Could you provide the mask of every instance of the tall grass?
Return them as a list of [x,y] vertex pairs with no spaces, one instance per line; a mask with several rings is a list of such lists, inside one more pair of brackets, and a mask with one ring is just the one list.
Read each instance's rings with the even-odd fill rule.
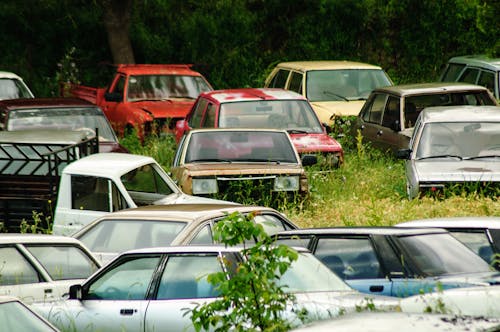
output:
[[[361,143],[360,139],[345,136],[341,141],[345,151],[345,164],[338,169],[324,170],[314,166],[307,170],[310,186],[310,195],[306,203],[296,206],[284,205],[278,209],[284,213],[300,227],[357,226],[377,226],[392,225],[399,222],[416,219],[438,217],[463,216],[500,216],[500,201],[496,198],[481,197],[463,194],[439,200],[428,197],[411,201],[407,199],[404,169],[404,161],[395,159]],[[175,140],[168,138],[155,138],[148,140],[144,146],[138,145],[136,149],[130,149],[134,153],[153,156],[168,172],[175,153]],[[121,143],[128,147],[127,141]]]

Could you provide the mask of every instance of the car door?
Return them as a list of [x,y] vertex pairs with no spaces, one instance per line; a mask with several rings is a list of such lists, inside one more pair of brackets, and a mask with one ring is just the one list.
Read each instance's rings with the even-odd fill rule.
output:
[[130,255],[123,256],[105,269],[82,286],[82,300],[74,299],[67,300],[62,307],[52,308],[50,320],[55,323],[59,320],[59,326],[74,326],[76,330],[81,331],[87,330],[112,332],[133,331],[144,331],[144,321],[146,309],[149,302],[148,295],[153,284],[152,280],[161,261],[161,254],[153,254],[140,256]]
[[[117,75],[109,90],[105,93],[113,94],[116,98],[108,99],[104,99],[102,105],[102,109],[111,124],[116,132],[122,134],[123,129],[127,122],[127,117],[128,115],[125,109],[121,109],[119,105],[123,106],[125,86],[126,84],[126,75]],[[118,102],[118,96],[121,96],[119,100]]]
[[[180,253],[178,254],[170,254],[167,258],[165,266],[160,278],[158,288],[153,300],[150,302],[146,312],[145,323],[145,331],[150,332],[164,330],[167,326],[169,331],[195,331],[191,321],[190,311],[198,304],[204,304],[215,300],[219,293],[207,280],[207,276],[212,273],[223,272],[221,262],[221,258],[216,253],[210,254],[200,254],[194,253],[184,254]],[[229,256],[224,258],[232,259]]]
[[367,102],[367,103],[360,113],[356,127],[360,132],[363,138],[364,143],[368,143],[377,148],[381,148],[380,140],[379,136],[383,134],[387,130],[382,125],[382,115],[385,108],[388,97],[388,95],[381,93],[375,93]]
[[392,293],[392,283],[390,279],[386,277],[379,256],[373,243],[369,236],[365,235],[343,235],[327,236],[318,237],[317,242],[313,251],[316,256],[348,284],[359,291],[364,293],[390,296]]

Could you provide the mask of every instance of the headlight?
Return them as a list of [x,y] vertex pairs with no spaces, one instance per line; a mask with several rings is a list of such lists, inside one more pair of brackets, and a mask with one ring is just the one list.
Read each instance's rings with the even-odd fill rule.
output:
[[299,176],[284,176],[282,177],[278,177],[275,179],[274,186],[274,190],[277,191],[298,191],[299,189]]
[[200,179],[193,179],[192,182],[192,191],[194,195],[201,194],[208,194],[217,193],[218,191],[217,180],[213,178],[202,178]]

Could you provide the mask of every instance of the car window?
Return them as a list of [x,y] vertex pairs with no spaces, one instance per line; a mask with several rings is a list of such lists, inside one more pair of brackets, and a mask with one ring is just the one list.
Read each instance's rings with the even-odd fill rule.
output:
[[[110,212],[124,209],[129,207],[125,199],[121,194],[116,186],[112,181],[105,178],[90,176],[85,176],[73,175],[71,177],[72,199],[72,209],[87,210]],[[110,208],[110,188],[111,190],[112,205]]]
[[480,74],[477,84],[483,86],[487,88],[493,93],[494,93],[495,85],[495,76],[494,72],[488,71],[484,71],[483,69]]
[[7,78],[0,78],[0,99],[7,99],[28,98],[32,98],[32,94],[28,90],[23,82],[17,79]]
[[364,114],[363,115],[363,119],[368,122],[379,124],[380,124],[382,116],[383,111],[385,107],[386,97],[387,99],[386,95],[382,94],[376,94],[370,105],[368,105],[366,110]]
[[88,277],[96,271],[98,267],[94,261],[79,247],[71,245],[24,245],[31,253],[42,265],[49,274],[53,280],[83,279]]
[[294,91],[300,94],[302,94],[302,88],[303,74],[298,72],[292,72],[288,88],[288,90]]
[[487,233],[483,230],[459,230],[450,230],[450,233],[460,241],[466,245],[477,254],[487,262],[490,263],[492,262],[494,253],[490,243],[488,237]]
[[259,224],[262,225],[267,234],[272,235],[276,234],[278,232],[291,229],[293,228],[289,225],[285,224],[282,220],[277,217],[273,215],[265,214],[258,214],[254,216],[254,221]]
[[190,244],[212,244],[213,242],[213,238],[210,225],[207,224],[199,231],[193,239]]
[[161,278],[156,299],[158,300],[208,298],[218,296],[219,292],[207,280],[207,276],[212,273],[223,272],[222,267],[217,255],[205,254],[207,255],[173,255],[169,256]]
[[[168,185],[155,168],[153,164],[148,164],[139,167],[120,177],[123,184],[128,192],[138,192],[155,194],[166,195],[173,193],[172,188]],[[140,202],[136,202],[137,205],[145,205]],[[135,196],[131,193],[132,199]]]
[[279,69],[271,80],[268,87],[275,88],[285,88],[286,86],[286,82],[288,78],[290,71],[288,70],[283,69]]
[[209,102],[205,116],[203,120],[203,125],[202,123],[201,127],[208,128],[213,128],[215,127],[216,109],[215,105]]
[[379,262],[374,249],[369,238],[325,238],[319,238],[315,255],[333,271],[343,279],[359,279],[380,278],[383,274],[381,270]]
[[120,262],[118,265],[108,270],[101,275],[88,286],[86,286],[88,290],[85,299],[112,300],[141,300],[146,298],[147,291],[151,281],[154,272],[160,260],[160,256],[140,257],[132,257]]
[[190,127],[193,128],[199,128],[201,125],[201,121],[203,114],[204,111],[208,103],[208,101],[207,100],[203,98],[199,98],[197,103],[195,104],[193,112],[188,122]]
[[116,82],[116,83],[110,92],[114,93],[118,93],[123,95],[124,91],[124,88],[126,79],[124,75],[120,75]]
[[45,332],[56,332],[56,330],[48,325],[31,311],[24,305],[16,301],[0,303],[0,319],[2,331],[9,331],[26,332],[30,331]]
[[10,285],[34,283],[40,282],[37,271],[17,249],[13,247],[0,247],[0,285]]
[[[382,126],[389,128],[395,129],[396,127],[396,122],[398,122],[399,124],[400,118],[400,104],[399,99],[392,96],[391,95],[388,99],[386,106],[384,110],[383,115]],[[400,129],[400,125],[398,124],[396,129]]]
[[466,69],[463,73],[459,79],[460,82],[475,84],[477,83],[477,78],[479,73],[479,69],[477,68],[466,68]]
[[441,81],[448,82],[452,82],[457,80],[460,74],[465,67],[467,65],[463,64],[458,64],[450,63],[445,70],[445,72],[442,77]]

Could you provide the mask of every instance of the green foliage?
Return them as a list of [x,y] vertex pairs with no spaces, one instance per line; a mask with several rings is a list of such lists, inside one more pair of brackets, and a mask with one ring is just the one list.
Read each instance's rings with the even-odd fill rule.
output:
[[[187,310],[185,314],[191,314],[191,319],[196,331],[207,330],[212,327],[217,331],[286,331],[291,327],[290,323],[282,314],[286,307],[295,300],[294,294],[286,293],[277,281],[287,270],[292,262],[298,258],[298,253],[290,247],[283,245],[274,245],[273,240],[264,230],[262,226],[252,221],[252,214],[246,216],[239,213],[234,213],[229,215],[223,220],[214,225],[214,239],[228,246],[243,245],[242,254],[244,259],[235,266],[231,266],[229,262],[223,261],[228,271],[233,271],[229,280],[225,272],[215,273],[208,275],[207,280],[221,292],[221,296],[213,302],[195,306],[192,310]],[[248,243],[252,244],[249,248]]]
[[52,216],[44,216],[44,214],[36,211],[32,211],[32,220],[28,221],[24,219],[21,221],[20,228],[20,233],[43,234],[52,234],[52,225],[53,223]]

